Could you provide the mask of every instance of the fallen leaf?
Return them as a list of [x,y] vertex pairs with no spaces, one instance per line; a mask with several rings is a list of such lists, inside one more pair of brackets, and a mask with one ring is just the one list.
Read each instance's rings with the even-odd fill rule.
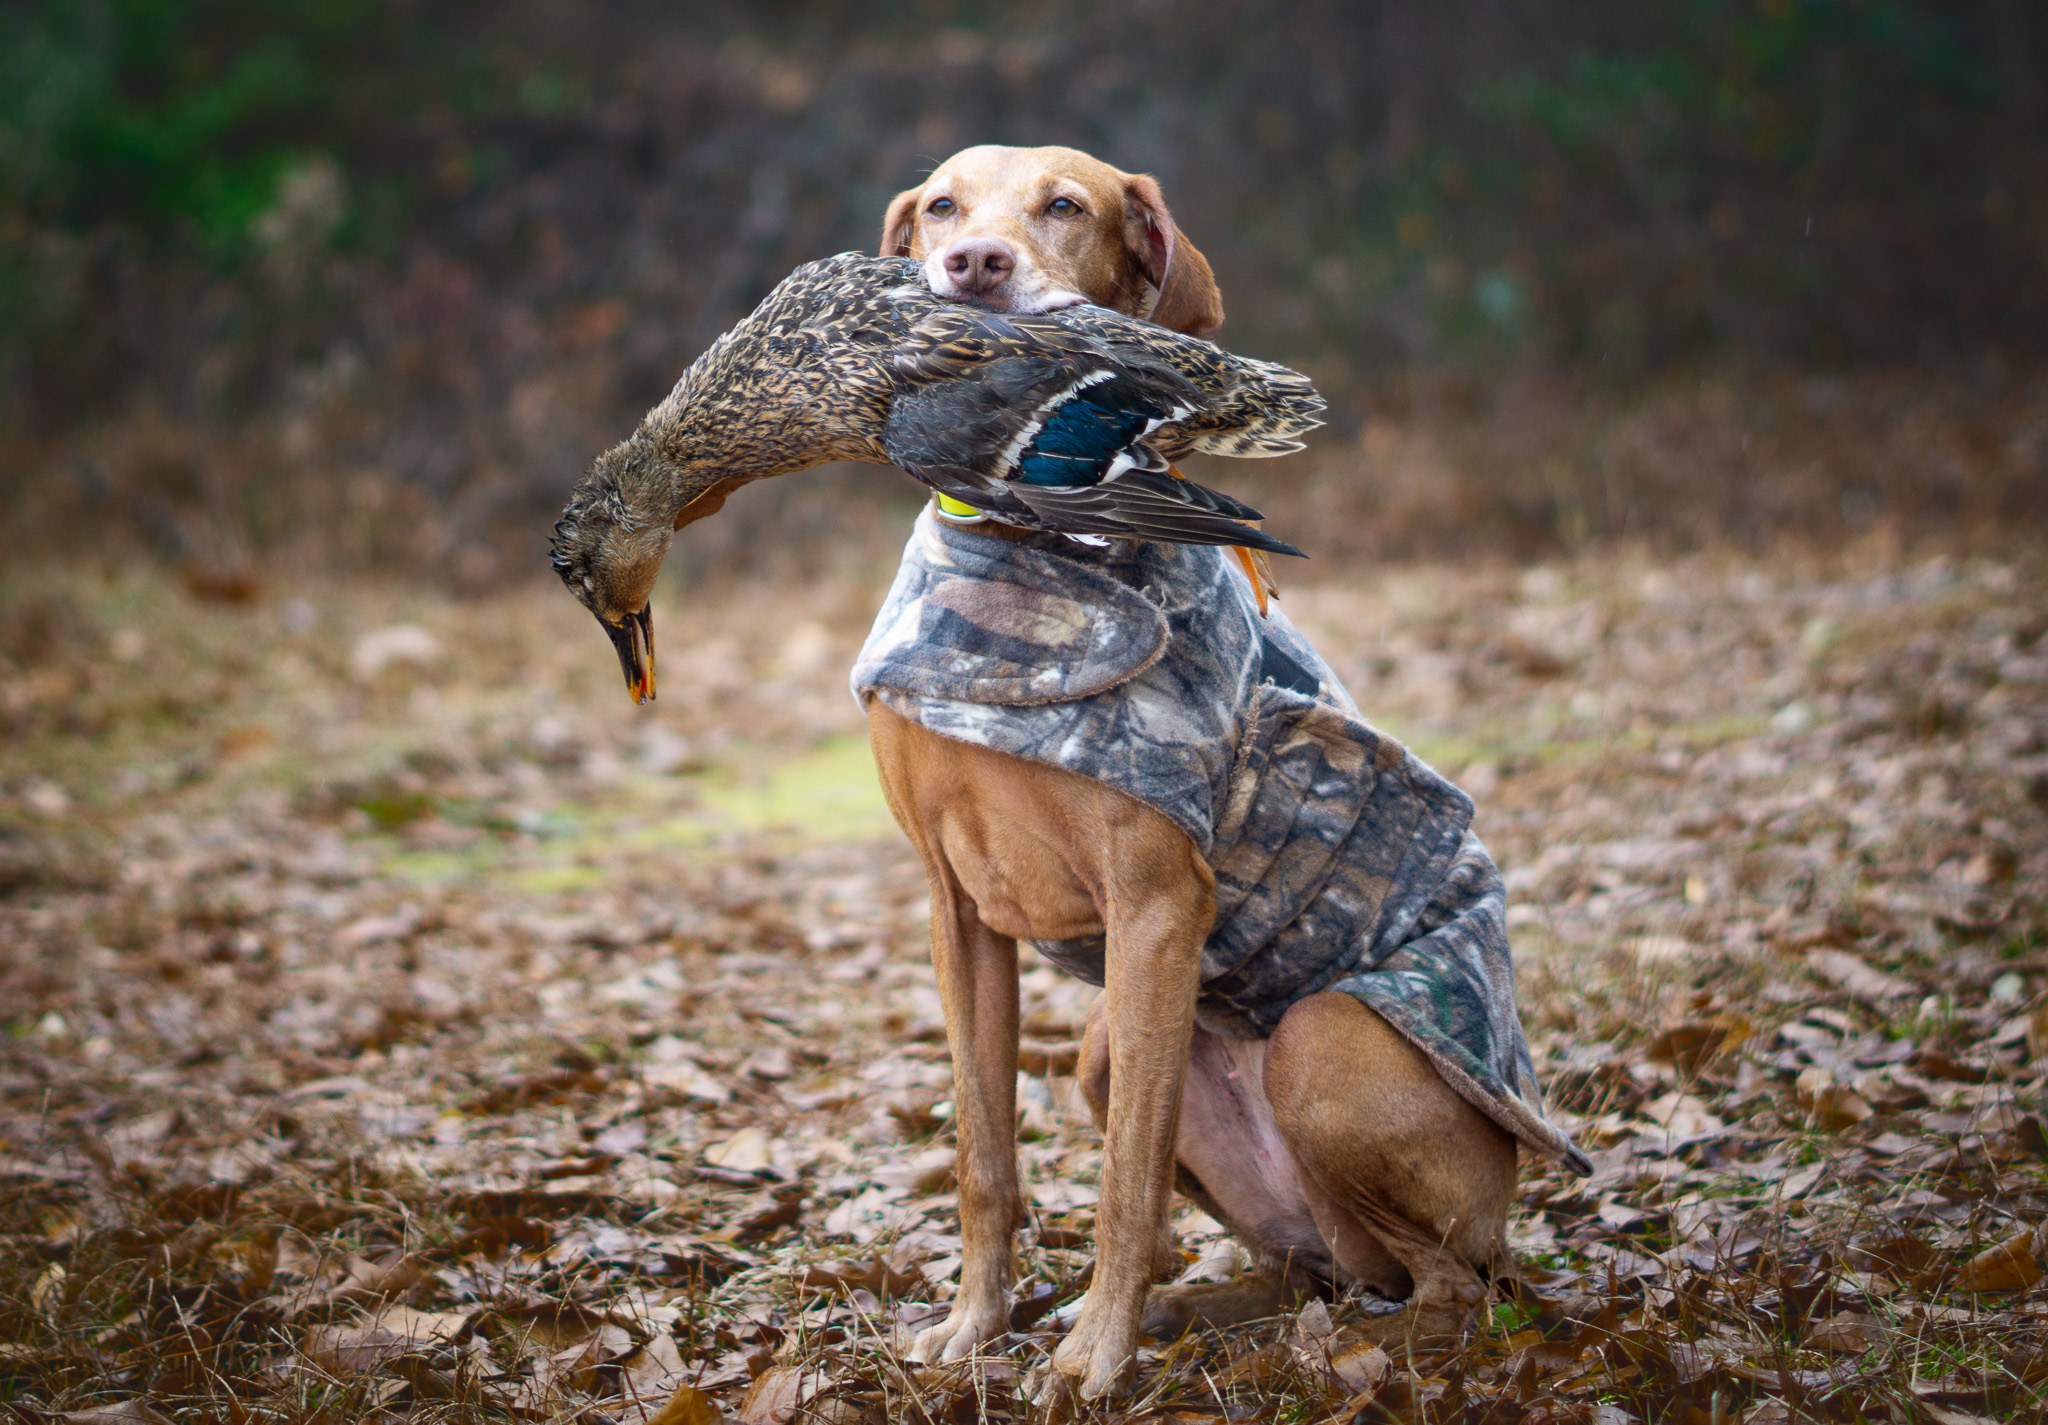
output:
[[769,1137],[758,1127],[746,1127],[725,1140],[707,1146],[703,1153],[704,1160],[714,1166],[736,1171],[753,1172],[772,1166],[772,1152]]
[[889,1165],[872,1174],[876,1181],[888,1186],[907,1187],[918,1193],[934,1193],[946,1190],[953,1180],[958,1152],[952,1147],[940,1146],[925,1151],[905,1161]]
[[1234,1356],[1215,1377],[1215,1386],[1225,1388],[1263,1389],[1289,1372],[1291,1352],[1285,1343],[1273,1343],[1255,1350]]
[[37,1277],[30,1290],[30,1305],[37,1313],[47,1316],[53,1315],[63,1301],[69,1275],[62,1263],[51,1263]]
[[1721,1054],[1746,1040],[1752,1031],[1749,1021],[1733,1013],[1721,1015],[1710,1021],[1687,1022],[1664,1029],[1645,1048],[1644,1053],[1652,1062],[1670,1063],[1685,1073],[1694,1074]]
[[373,1262],[360,1256],[352,1256],[347,1260],[345,1280],[318,1300],[320,1305],[378,1302],[408,1290],[427,1275],[430,1267],[423,1257],[407,1254],[386,1262]]
[[1965,1291],[1998,1292],[2025,1290],[2043,1277],[2043,1269],[2032,1253],[2034,1232],[2021,1233],[1998,1245],[1986,1249],[1966,1263],[1956,1281],[1957,1289]]
[[551,1360],[557,1377],[581,1389],[590,1390],[596,1383],[598,1370],[633,1351],[635,1344],[631,1335],[622,1327],[607,1323],[585,1339],[553,1354]]
[[658,1412],[646,1418],[645,1425],[723,1425],[724,1415],[713,1398],[701,1389],[686,1384],[678,1387]]
[[674,1337],[661,1332],[619,1361],[621,1382],[626,1396],[642,1412],[653,1408],[649,1403],[667,1398],[680,1386],[688,1382],[692,1374]]
[[1992,1418],[1946,1407],[1933,1402],[1921,1401],[1918,1408],[1936,1425],[2002,1425],[1999,1421]]
[[878,1257],[866,1262],[835,1260],[812,1265],[805,1270],[801,1284],[810,1288],[844,1292],[860,1289],[881,1297],[902,1293],[923,1285],[926,1279],[922,1273],[900,1270],[890,1262]]
[[1875,1317],[1859,1313],[1841,1313],[1810,1325],[1805,1343],[1811,1348],[1841,1354],[1859,1354],[1880,1342],[1884,1333],[1882,1325]]
[[1854,997],[1868,1001],[1881,1002],[1905,997],[1918,992],[1918,987],[1911,982],[1876,969],[1855,955],[1837,949],[1818,949],[1808,952],[1806,959],[1808,966],[1822,977],[1834,983]]
[[1646,1103],[1638,1112],[1640,1116],[1656,1124],[1671,1138],[1691,1138],[1719,1132],[1726,1126],[1724,1120],[1712,1113],[1704,1101],[1690,1094],[1673,1092]]
[[793,1420],[806,1394],[806,1372],[799,1367],[780,1366],[770,1368],[755,1380],[742,1400],[735,1417],[736,1425],[786,1425]]
[[309,1326],[303,1339],[306,1356],[317,1364],[338,1374],[363,1374],[399,1356],[457,1341],[467,1330],[474,1312],[426,1312],[403,1307],[389,1307],[377,1312],[364,1314],[352,1322]]
[[688,1098],[712,1104],[724,1104],[732,1098],[730,1089],[699,1066],[687,1060],[680,1060],[673,1063],[650,1065],[642,1070],[641,1079],[650,1087],[669,1089]]
[[2030,1061],[2037,1061],[2048,1057],[2048,1000],[2032,1009],[2028,1017],[2026,1039]]
[[1072,1074],[1076,1071],[1080,1047],[1078,1042],[1048,1043],[1025,1040],[1020,1042],[1018,1061],[1020,1070],[1040,1077]]
[[1800,1072],[1795,1083],[1795,1092],[1800,1102],[1813,1117],[1817,1125],[1826,1131],[1838,1131],[1869,1119],[1876,1113],[1872,1106],[1853,1090],[1835,1081],[1832,1070],[1819,1067],[1811,1067]]
[[714,1240],[741,1243],[767,1236],[782,1227],[795,1223],[801,1218],[804,1199],[804,1189],[798,1184],[778,1188],[756,1199],[740,1211],[723,1230],[711,1235]]
[[1377,1343],[1366,1342],[1331,1352],[1328,1359],[1329,1369],[1337,1380],[1353,1393],[1353,1404],[1359,1397],[1375,1394],[1389,1379],[1392,1369],[1391,1356]]
[[1008,1320],[1009,1329],[1014,1332],[1028,1331],[1053,1310],[1061,1293],[1049,1282],[1038,1282],[1026,1293],[1020,1294],[1011,1307]]

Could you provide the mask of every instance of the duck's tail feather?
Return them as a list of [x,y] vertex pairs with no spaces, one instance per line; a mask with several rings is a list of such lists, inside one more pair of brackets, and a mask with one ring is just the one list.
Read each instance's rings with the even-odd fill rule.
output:
[[1211,396],[1204,411],[1160,432],[1162,443],[1179,434],[1189,450],[1240,458],[1270,458],[1302,450],[1306,434],[1321,425],[1326,405],[1306,376],[1283,366],[1244,358],[1230,359],[1229,384],[1223,394]]
[[1084,488],[1011,487],[1006,493],[1028,507],[1042,527],[1066,533],[1094,534],[1192,544],[1248,547],[1305,558],[1302,551],[1247,522],[1261,518],[1258,511],[1224,494],[1162,472],[1132,470],[1115,480]]

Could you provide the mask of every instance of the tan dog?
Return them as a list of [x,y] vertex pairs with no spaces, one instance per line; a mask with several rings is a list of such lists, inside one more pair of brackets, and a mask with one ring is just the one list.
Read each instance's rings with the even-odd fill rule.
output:
[[[1388,1333],[1432,1338],[1456,1331],[1486,1296],[1486,1277],[1508,1271],[1505,1220],[1516,1182],[1516,1140],[1445,1085],[1421,1053],[1356,998],[1324,992],[1295,1003],[1268,1040],[1229,1040],[1195,1028],[1200,954],[1213,922],[1213,875],[1187,834],[1157,810],[1090,778],[943,737],[874,704],[871,739],[890,807],[924,860],[932,889],[934,958],[954,1064],[963,1255],[959,1292],[945,1321],[919,1335],[915,1358],[953,1361],[1004,1339],[1014,1232],[1024,1221],[1015,1163],[1018,1014],[1017,941],[1107,935],[1107,983],[1081,1046],[1081,1085],[1104,1137],[1095,1274],[1078,1318],[1034,1388],[1039,1399],[1110,1397],[1131,1385],[1140,1334],[1169,1337],[1198,1321],[1218,1325],[1274,1313],[1305,1292],[1360,1283],[1412,1305],[1382,1320]],[[888,205],[881,250],[924,260],[933,291],[1009,310],[1043,310],[1084,300],[1143,315],[1173,328],[1208,336],[1223,319],[1210,266],[1177,230],[1156,184],[1069,149],[973,147]],[[1175,1183],[1251,1248],[1258,1265],[1252,1277],[1223,1285],[1157,1287]]]
[[[1154,178],[1126,173],[1073,149],[977,146],[952,156],[921,185],[895,196],[883,221],[881,255],[921,258],[931,290],[938,296],[973,300],[999,311],[1038,312],[1089,301],[1205,338],[1220,328],[1225,316],[1210,265],[1198,250],[1181,238]],[[1146,311],[1147,287],[1159,293],[1151,311]]]

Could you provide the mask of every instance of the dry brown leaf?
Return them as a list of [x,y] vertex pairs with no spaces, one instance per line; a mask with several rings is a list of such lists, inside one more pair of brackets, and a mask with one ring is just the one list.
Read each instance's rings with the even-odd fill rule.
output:
[[859,1289],[868,1291],[879,1297],[899,1294],[924,1285],[925,1279],[921,1272],[901,1270],[888,1260],[878,1257],[866,1262],[836,1260],[819,1263],[807,1268],[801,1283],[810,1288],[844,1292]]
[[1312,1300],[1301,1309],[1295,1319],[1293,1333],[1298,1344],[1319,1348],[1334,1332],[1334,1326],[1325,1304],[1319,1300]]
[[1386,1383],[1392,1373],[1392,1360],[1388,1353],[1376,1343],[1363,1342],[1331,1350],[1328,1359],[1328,1369],[1344,1387],[1352,1392],[1354,1404],[1359,1397],[1373,1395]]
[[30,1290],[30,1304],[33,1310],[45,1316],[51,1316],[63,1302],[69,1276],[66,1268],[60,1263],[51,1263],[37,1276]]
[[1290,1352],[1286,1344],[1274,1343],[1250,1352],[1233,1356],[1216,1376],[1216,1385],[1228,1388],[1262,1389],[1285,1374],[1289,1368]]
[[1025,1040],[1020,1042],[1018,1061],[1020,1070],[1041,1077],[1073,1074],[1077,1069],[1080,1046],[1078,1042],[1052,1043]]
[[701,1389],[686,1384],[678,1387],[659,1410],[645,1419],[645,1425],[723,1425],[724,1415],[715,1400]]
[[1881,1002],[1906,997],[1919,992],[1912,982],[1876,969],[1855,955],[1837,949],[1818,949],[1809,952],[1806,958],[1809,967],[1856,998],[1868,1001]]
[[1811,1348],[1841,1354],[1860,1354],[1881,1341],[1884,1334],[1884,1327],[1875,1317],[1859,1313],[1841,1313],[1810,1325],[1805,1343]]
[[1718,1056],[1747,1039],[1752,1031],[1749,1022],[1739,1014],[1726,1013],[1707,1021],[1690,1021],[1663,1029],[1644,1049],[1645,1056],[1654,1062],[1669,1063],[1688,1074],[1695,1073]]
[[1875,1111],[1870,1104],[1852,1089],[1836,1082],[1831,1069],[1814,1067],[1802,1070],[1796,1078],[1795,1091],[1801,1104],[1812,1114],[1817,1126],[1829,1132],[1853,1126],[1874,1116]]
[[1391,1359],[1381,1347],[1365,1339],[1354,1327],[1335,1328],[1326,1306],[1320,1301],[1310,1301],[1297,1315],[1290,1343],[1299,1359],[1310,1369],[1348,1392],[1353,1398],[1373,1396],[1388,1380],[1392,1367]]
[[687,1382],[693,1373],[682,1357],[680,1346],[673,1337],[664,1333],[655,1335],[620,1362],[622,1383],[628,1400],[637,1402],[640,1409],[652,1409],[650,1402],[664,1399],[679,1386]]
[[172,1425],[170,1419],[143,1401],[134,1400],[56,1416],[65,1425]]
[[744,1206],[722,1230],[707,1235],[710,1241],[740,1243],[767,1236],[782,1227],[795,1223],[801,1218],[805,1191],[799,1186],[784,1186],[762,1195]]
[[584,1390],[590,1389],[596,1382],[599,1370],[633,1351],[635,1343],[630,1333],[620,1326],[606,1323],[584,1339],[554,1353],[551,1358],[556,1377]]
[[585,1342],[606,1322],[602,1314],[571,1301],[542,1301],[527,1306],[497,1308],[495,1313],[544,1350],[553,1354],[573,1344]]
[[1978,1254],[1964,1266],[1956,1282],[1958,1290],[1984,1292],[2001,1292],[2025,1290],[2043,1277],[2043,1269],[2032,1253],[2033,1232],[2023,1232]]
[[957,1151],[949,1146],[940,1146],[925,1151],[905,1161],[888,1165],[873,1174],[874,1180],[887,1186],[906,1187],[918,1193],[934,1193],[944,1191],[952,1185],[957,1159]]
[[772,1145],[766,1133],[755,1127],[746,1127],[726,1139],[709,1145],[703,1151],[703,1159],[714,1166],[742,1172],[757,1172],[772,1165]]
[[424,1258],[416,1255],[406,1255],[378,1264],[360,1256],[352,1256],[347,1260],[345,1280],[320,1298],[320,1303],[328,1305],[378,1301],[408,1290],[427,1275],[430,1266]]
[[716,1105],[730,1102],[731,1090],[696,1064],[688,1060],[681,1060],[673,1063],[647,1066],[640,1076],[650,1087],[666,1089],[684,1097]]
[[1918,1407],[1934,1425],[2002,1425],[1997,1419],[1963,1411],[1927,1401],[1920,1401]]
[[2048,1057],[2048,1000],[2032,1009],[2028,1017],[2026,1033],[2026,1041],[2030,1060],[2038,1061]]
[[806,1395],[806,1370],[793,1366],[773,1366],[757,1378],[742,1400],[735,1417],[736,1425],[786,1425],[793,1420]]
[[309,1326],[303,1339],[306,1356],[320,1366],[337,1374],[362,1374],[400,1356],[457,1341],[467,1329],[473,1312],[427,1312],[392,1306],[376,1313],[367,1313],[352,1322]]

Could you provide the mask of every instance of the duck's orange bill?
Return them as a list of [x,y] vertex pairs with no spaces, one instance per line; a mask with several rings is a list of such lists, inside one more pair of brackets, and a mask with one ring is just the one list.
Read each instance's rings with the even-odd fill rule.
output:
[[604,625],[618,655],[629,692],[637,704],[643,704],[655,698],[655,658],[650,605],[615,624]]

